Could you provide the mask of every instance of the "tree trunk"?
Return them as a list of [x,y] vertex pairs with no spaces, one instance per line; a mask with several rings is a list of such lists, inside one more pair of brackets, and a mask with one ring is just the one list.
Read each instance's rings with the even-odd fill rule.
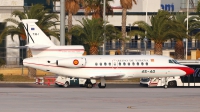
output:
[[155,42],[154,50],[154,54],[158,55],[162,55],[162,51],[163,45],[162,44],[164,43],[160,42]]
[[90,46],[90,55],[98,55],[98,47],[96,46]]
[[175,54],[174,58],[176,59],[183,60],[184,58],[184,48],[183,41],[181,40],[177,40],[175,46]]
[[122,38],[125,40],[122,40],[122,44],[121,49],[122,52],[121,52],[123,56],[125,49],[125,45],[126,31],[126,15],[127,9],[123,8],[122,13],[122,30],[121,28],[122,34]]
[[[36,69],[34,68],[28,67],[28,77],[31,78],[36,77]],[[32,54],[30,49],[28,49],[27,54],[28,59],[30,57],[32,57]]]
[[[68,33],[71,29],[72,27],[72,13],[68,13]],[[71,45],[72,37],[71,33],[70,35],[69,33],[68,38],[69,42],[68,40],[68,45]]]

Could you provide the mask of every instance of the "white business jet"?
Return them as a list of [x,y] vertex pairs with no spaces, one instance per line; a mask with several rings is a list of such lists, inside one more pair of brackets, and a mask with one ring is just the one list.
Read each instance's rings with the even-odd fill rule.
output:
[[[86,82],[86,87],[92,88],[92,84],[90,79],[100,79],[100,83],[98,85],[99,88],[106,88],[106,79],[112,80],[115,79],[127,79],[131,78],[154,77],[165,77],[180,76],[189,75],[193,74],[194,70],[186,66],[180,64],[175,60],[169,57],[162,56],[156,55],[89,55],[83,56],[84,49],[83,46],[55,46],[52,42],[35,23],[38,21],[34,19],[25,19],[27,20],[22,20],[26,34],[27,35],[29,44],[27,46],[32,50],[33,57],[24,59],[23,61],[23,65],[29,67],[35,68],[64,76],[89,79]],[[166,86],[167,88],[167,83]]]

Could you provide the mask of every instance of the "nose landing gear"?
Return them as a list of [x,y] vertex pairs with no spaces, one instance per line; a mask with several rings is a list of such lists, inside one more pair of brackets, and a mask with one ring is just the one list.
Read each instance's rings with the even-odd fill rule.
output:
[[106,83],[104,82],[106,82],[104,78],[100,78],[100,83],[98,85],[99,88],[106,88]]

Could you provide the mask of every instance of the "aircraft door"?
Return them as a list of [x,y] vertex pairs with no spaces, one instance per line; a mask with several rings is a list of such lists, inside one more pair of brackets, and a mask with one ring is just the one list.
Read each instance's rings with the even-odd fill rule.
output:
[[112,66],[115,70],[116,69],[118,68],[118,64],[117,60],[112,60]]

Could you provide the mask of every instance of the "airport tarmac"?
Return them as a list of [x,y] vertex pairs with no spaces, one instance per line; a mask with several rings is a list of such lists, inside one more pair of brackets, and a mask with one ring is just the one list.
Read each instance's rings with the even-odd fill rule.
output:
[[52,86],[38,86],[40,85],[32,86],[21,86],[27,84],[19,84],[16,87],[12,86],[5,87],[0,86],[0,112],[65,112],[125,112],[161,112],[159,111],[166,112],[200,112],[200,88],[170,88],[166,89],[160,88],[146,88],[144,87],[140,88],[138,84],[131,85],[133,84],[109,84],[108,88],[102,89],[95,87],[90,89],[82,87],[59,88]]

